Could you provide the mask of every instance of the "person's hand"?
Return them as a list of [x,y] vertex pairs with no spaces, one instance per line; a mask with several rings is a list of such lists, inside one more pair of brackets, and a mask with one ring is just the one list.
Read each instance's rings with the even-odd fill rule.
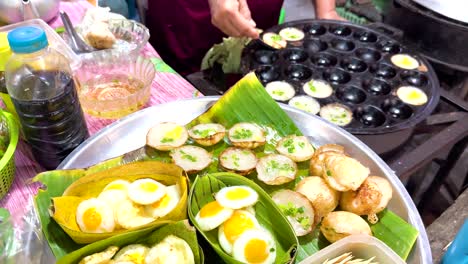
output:
[[245,37],[258,38],[259,34],[256,29],[256,24],[252,19],[250,11],[247,4],[247,0],[209,0],[211,15],[211,20],[212,24],[229,36],[236,37]]
[[333,10],[326,12],[322,14],[319,13],[318,15],[318,19],[322,19],[337,20],[346,21],[346,19],[345,19],[339,15],[336,11],[337,10]]

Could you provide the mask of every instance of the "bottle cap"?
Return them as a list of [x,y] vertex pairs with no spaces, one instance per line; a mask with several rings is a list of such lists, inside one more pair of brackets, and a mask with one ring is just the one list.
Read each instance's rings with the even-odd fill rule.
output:
[[6,69],[4,69],[7,62],[12,53],[9,45],[6,32],[0,32],[0,71],[4,71]]
[[9,32],[8,35],[8,39],[11,50],[15,53],[32,53],[43,49],[48,46],[47,36],[44,30],[40,28],[32,26],[27,26],[23,27],[20,27]]

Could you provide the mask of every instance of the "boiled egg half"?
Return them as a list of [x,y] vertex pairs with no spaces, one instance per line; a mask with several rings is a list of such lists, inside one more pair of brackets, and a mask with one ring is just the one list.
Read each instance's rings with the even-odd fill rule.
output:
[[76,215],[76,220],[80,230],[86,233],[100,233],[111,232],[114,230],[115,226],[113,211],[111,207],[102,201],[95,198],[92,198],[87,200],[83,201],[78,205]]

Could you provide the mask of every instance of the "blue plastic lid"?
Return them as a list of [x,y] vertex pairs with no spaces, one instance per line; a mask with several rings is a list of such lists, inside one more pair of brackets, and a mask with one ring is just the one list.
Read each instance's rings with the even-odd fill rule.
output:
[[28,26],[24,26],[26,27],[21,27],[13,30],[8,33],[8,40],[11,50],[15,53],[32,53],[41,50],[48,46],[48,42],[46,34],[44,30],[38,27]]

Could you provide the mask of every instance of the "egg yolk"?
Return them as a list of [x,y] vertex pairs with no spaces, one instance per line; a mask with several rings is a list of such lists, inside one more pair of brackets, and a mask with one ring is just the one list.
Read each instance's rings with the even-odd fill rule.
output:
[[151,193],[157,191],[158,187],[158,185],[152,182],[145,182],[140,185],[141,190],[146,191],[144,192],[149,192]]
[[246,189],[240,188],[235,188],[237,189],[232,189],[227,192],[226,195],[227,199],[232,200],[238,200],[245,199],[245,198],[249,197],[250,193]]
[[144,259],[145,259],[143,255],[141,253],[138,252],[132,253],[127,256],[129,257],[125,259],[134,263],[141,264],[139,263],[144,263]]
[[255,225],[253,221],[245,214],[241,212],[235,212],[232,217],[227,220],[223,225],[224,229],[224,233],[227,239],[230,243],[234,243],[238,236],[245,232],[247,230],[255,228]]
[[421,99],[421,94],[417,91],[411,91],[408,95],[408,99],[415,100],[419,99],[420,97]]
[[403,57],[402,61],[401,59],[401,64],[405,66],[413,66],[413,60],[407,57]]
[[175,139],[176,138],[180,138],[183,131],[183,128],[180,126],[178,126],[176,127],[170,131],[166,133],[164,137],[167,138],[171,138]]
[[205,217],[209,217],[214,216],[221,212],[224,208],[216,201],[212,201],[214,202],[211,202],[202,207],[200,211],[200,216],[204,218]]
[[151,205],[154,208],[163,208],[167,207],[170,201],[171,200],[169,194],[168,196],[167,194],[162,197],[164,198],[160,198],[162,199],[156,202]]
[[264,262],[267,258],[269,254],[267,249],[268,245],[267,245],[266,241],[259,239],[255,238],[248,241],[244,249],[244,254],[248,263],[259,263]]
[[124,190],[128,189],[126,187],[126,185],[119,183],[114,183],[116,184],[112,184],[108,185],[106,189],[109,190]]
[[96,209],[97,208],[90,208],[86,210],[83,215],[83,222],[87,229],[92,230],[96,230],[100,225],[102,220],[102,216],[100,214]]

